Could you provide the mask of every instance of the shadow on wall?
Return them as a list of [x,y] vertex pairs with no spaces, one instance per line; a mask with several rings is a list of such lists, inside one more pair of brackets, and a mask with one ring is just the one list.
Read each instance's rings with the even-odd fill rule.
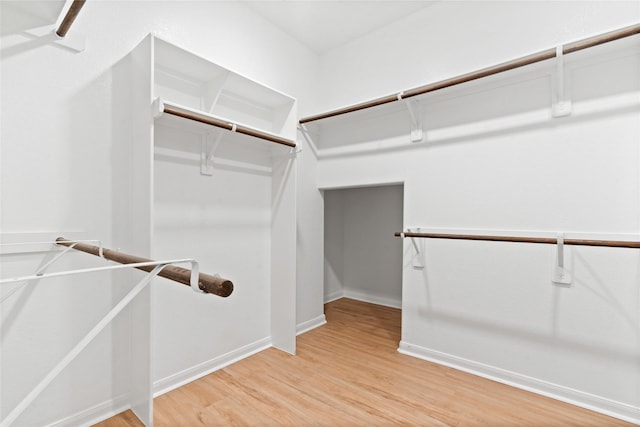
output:
[[[607,305],[614,308],[616,315],[623,319],[634,333],[639,343],[640,341],[640,326],[633,314],[626,311],[624,306],[617,298],[605,281],[590,262],[582,255],[574,252],[573,255],[578,263],[573,263],[578,268],[583,269],[591,280],[581,279],[576,278],[576,285],[583,287],[591,293],[595,295]],[[636,283],[640,282],[640,272],[636,276]]]
[[427,323],[445,323],[463,329],[480,331],[484,334],[490,334],[500,336],[516,347],[521,342],[544,344],[546,348],[553,349],[554,353],[561,349],[569,350],[576,353],[595,355],[604,359],[614,359],[620,362],[629,363],[637,362],[638,356],[633,348],[615,348],[611,346],[603,346],[596,343],[590,343],[565,336],[561,337],[510,326],[504,323],[494,322],[475,317],[435,310],[420,309],[420,314]]
[[[604,359],[611,359],[621,363],[632,364],[638,361],[637,343],[640,339],[640,327],[634,305],[625,304],[620,298],[623,293],[635,288],[632,284],[638,282],[640,270],[636,270],[635,279],[618,283],[617,297],[610,283],[603,278],[607,270],[600,271],[582,254],[573,251],[575,271],[572,284],[568,287],[555,285],[549,297],[549,305],[537,313],[535,319],[526,326],[519,324],[512,324],[507,320],[490,319],[491,313],[480,310],[474,314],[469,311],[464,312],[460,309],[447,311],[442,299],[434,304],[430,297],[428,275],[424,274],[425,300],[420,302],[419,315],[425,323],[430,325],[441,324],[463,332],[467,335],[491,335],[500,338],[500,342],[507,343],[515,348],[524,343],[536,343],[546,348],[551,357],[564,351],[591,355]],[[604,337],[590,329],[589,323],[570,318],[569,310],[576,308],[576,300],[583,300],[588,297],[608,310],[591,311],[590,315],[594,320],[601,316],[611,316],[616,319],[617,329],[614,334],[627,334],[631,339],[614,342],[611,338],[607,344],[603,344]],[[514,312],[512,306],[496,305],[493,309],[493,313],[502,310]],[[446,286],[454,289],[458,284],[454,280]],[[569,298],[570,289],[581,294]],[[581,312],[589,312],[591,306],[580,307]],[[567,328],[579,328],[570,333]],[[567,302],[573,297],[573,304]],[[638,291],[631,291],[639,296]]]
[[38,1],[3,1],[0,3],[2,11],[0,33],[3,36],[11,34],[16,34],[28,30],[48,25],[54,25],[63,9],[65,2],[64,0]]
[[11,57],[60,40],[54,33],[53,28],[63,8],[65,1],[40,1],[39,2],[27,1],[1,1],[0,5],[2,9],[0,30],[2,37],[15,35],[10,41],[3,40],[3,45],[0,55],[3,59]]
[[[0,298],[0,304],[2,304],[2,321],[0,325],[0,347],[4,344],[5,338],[11,334],[13,325],[20,317],[23,310],[28,303],[38,291],[38,285],[42,284],[43,280],[39,279],[35,279],[18,283],[12,286],[9,291],[4,292]],[[38,271],[52,260],[56,254],[52,253],[46,253],[42,259],[32,271]],[[20,259],[21,255],[16,255],[6,254],[5,256],[9,263],[12,258]]]

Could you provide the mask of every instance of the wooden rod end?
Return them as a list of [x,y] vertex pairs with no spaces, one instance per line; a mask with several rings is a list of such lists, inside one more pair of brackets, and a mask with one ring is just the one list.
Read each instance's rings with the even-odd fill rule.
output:
[[230,280],[222,279],[221,280],[209,281],[199,281],[199,287],[203,292],[208,293],[214,294],[221,297],[228,297],[233,292],[234,288],[233,284]]

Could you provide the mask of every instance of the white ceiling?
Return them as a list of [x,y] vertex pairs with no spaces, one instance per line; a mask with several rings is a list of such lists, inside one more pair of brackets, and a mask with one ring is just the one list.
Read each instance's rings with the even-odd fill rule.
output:
[[[256,0],[250,1],[240,0],[255,12],[307,46],[320,54],[337,47],[436,3],[439,0]],[[31,26],[53,25],[72,0],[47,0],[39,2],[25,1],[9,2],[13,9],[7,7],[7,16],[2,17],[2,34],[6,34],[12,22],[10,11],[31,18]]]
[[323,53],[373,31],[403,17],[416,12],[437,2],[435,1],[418,0],[406,1],[397,1],[371,0],[367,1],[343,0],[308,0],[270,1],[249,1],[243,2],[254,11],[318,53]]

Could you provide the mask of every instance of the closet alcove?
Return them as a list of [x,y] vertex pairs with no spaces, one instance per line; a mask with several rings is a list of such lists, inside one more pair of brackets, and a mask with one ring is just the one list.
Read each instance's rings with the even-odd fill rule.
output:
[[174,289],[160,278],[138,298],[131,310],[132,369],[133,409],[143,422],[152,418],[151,395],[164,392],[270,346],[295,354],[296,255],[295,182],[296,100],[150,34],[114,69],[114,128],[116,143],[113,154],[115,227],[113,241],[140,255],[165,259],[178,255],[199,260],[202,271],[233,278],[234,292],[229,298],[205,298],[187,289]]
[[386,185],[382,186],[350,188],[324,190],[324,251],[324,301],[328,302],[343,297],[398,308],[402,306],[402,242],[395,238],[392,230],[403,226],[403,185]]

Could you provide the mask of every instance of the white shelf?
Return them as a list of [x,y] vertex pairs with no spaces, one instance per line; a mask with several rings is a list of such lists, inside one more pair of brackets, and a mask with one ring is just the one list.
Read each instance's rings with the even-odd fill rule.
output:
[[295,99],[216,64],[156,37],[153,37],[153,97],[186,107],[207,115],[291,140],[296,140],[297,112]]

